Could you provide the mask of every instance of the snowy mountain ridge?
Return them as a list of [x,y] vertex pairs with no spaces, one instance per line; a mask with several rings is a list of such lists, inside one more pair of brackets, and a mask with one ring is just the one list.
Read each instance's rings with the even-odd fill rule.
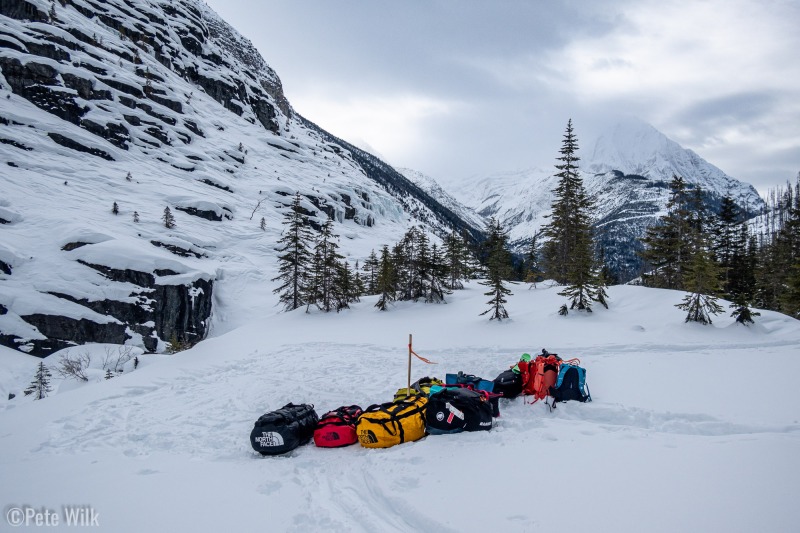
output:
[[[682,176],[689,185],[702,187],[706,203],[715,210],[724,196],[729,194],[749,218],[759,212],[765,204],[752,186],[734,179],[690,150],[683,148],[647,123],[634,120],[628,120],[617,124],[599,137],[590,151],[578,150],[585,189],[595,203],[595,228],[605,248],[609,264],[623,282],[640,274],[641,263],[635,252],[641,248],[638,240],[666,209],[669,193],[669,183],[674,175]],[[554,166],[536,168],[479,176],[448,185],[452,196],[484,217],[495,216],[505,224],[512,242],[519,251],[545,225],[553,200],[552,192],[557,183]]]

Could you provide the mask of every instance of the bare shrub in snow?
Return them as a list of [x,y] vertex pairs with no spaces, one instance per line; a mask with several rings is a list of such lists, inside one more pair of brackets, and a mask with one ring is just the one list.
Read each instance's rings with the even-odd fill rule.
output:
[[91,355],[87,352],[75,355],[68,352],[61,356],[56,368],[57,373],[64,378],[73,378],[82,381],[87,382],[89,377],[85,374],[91,362]]

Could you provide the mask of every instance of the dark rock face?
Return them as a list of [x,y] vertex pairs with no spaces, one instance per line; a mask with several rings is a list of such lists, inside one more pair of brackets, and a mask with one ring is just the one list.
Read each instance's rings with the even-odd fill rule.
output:
[[223,209],[223,215],[216,214],[218,212],[207,210],[203,210],[192,207],[176,207],[176,209],[197,217],[212,221],[222,221],[223,217],[227,219],[231,219],[230,213]]
[[[156,276],[152,273],[117,269],[81,262],[86,266],[95,269],[114,282],[129,283],[137,286],[129,296],[136,297],[136,302],[109,300],[91,301],[61,293],[51,293],[52,295],[86,307],[98,313],[110,316],[120,321],[101,324],[85,319],[75,319],[61,316],[38,313],[19,317],[36,328],[48,338],[44,340],[26,340],[10,335],[0,335],[0,344],[17,350],[24,344],[28,353],[42,357],[69,346],[95,342],[122,344],[135,333],[140,334],[146,349],[154,352],[157,348],[159,339],[169,342],[173,339],[194,343],[205,338],[212,307],[213,281],[199,279],[188,285],[166,285],[156,283]],[[176,274],[170,271],[160,271],[155,274],[162,276]],[[0,314],[5,314],[8,310],[0,305]]]

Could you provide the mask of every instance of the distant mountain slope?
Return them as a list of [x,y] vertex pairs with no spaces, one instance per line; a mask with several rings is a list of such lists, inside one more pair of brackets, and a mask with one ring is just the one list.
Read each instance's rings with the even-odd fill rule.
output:
[[447,192],[431,177],[416,170],[404,168],[399,168],[398,171],[409,180],[434,199],[464,220],[468,221],[473,227],[484,227],[487,220],[475,212],[475,210],[466,206],[457,200]]
[[[728,193],[750,217],[760,211],[764,204],[754,187],[731,177],[690,150],[681,147],[648,124],[636,121],[628,121],[616,125],[598,138],[592,150],[579,150],[584,185],[596,204],[595,226],[606,251],[606,259],[622,281],[638,276],[641,264],[635,252],[640,248],[639,239],[664,211],[669,195],[669,183],[673,175],[681,175],[690,185],[703,187],[706,201],[712,209],[717,209],[722,198]],[[553,166],[474,177],[451,186],[454,197],[485,217],[496,216],[505,223],[512,241],[520,247],[545,225],[553,200],[552,191],[557,184]]]
[[[280,79],[250,43],[199,0],[164,2],[153,0],[21,0],[0,3],[0,159],[4,169],[0,209],[0,343],[40,355],[77,343],[91,342],[134,343],[154,351],[173,338],[198,340],[237,312],[226,284],[235,275],[270,280],[282,215],[297,191],[303,196],[303,207],[314,227],[333,216],[344,239],[343,250],[357,258],[380,244],[395,241],[410,224],[420,224],[441,236],[455,227],[479,236],[481,230],[440,204],[386,164],[341,141],[299,116],[284,96]],[[168,206],[178,221],[174,229],[166,229],[160,219]],[[267,232],[258,227],[263,216]]]

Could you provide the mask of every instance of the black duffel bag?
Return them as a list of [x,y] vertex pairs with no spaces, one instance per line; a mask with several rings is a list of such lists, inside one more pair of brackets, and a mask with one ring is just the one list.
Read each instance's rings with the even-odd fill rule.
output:
[[511,368],[498,375],[494,382],[493,392],[502,394],[503,398],[514,398],[521,394],[523,387],[521,374],[514,372]]
[[309,442],[313,436],[314,430],[319,420],[318,416],[314,409],[313,405],[306,404],[296,405],[289,403],[280,409],[264,414],[257,420],[251,433],[250,439],[253,449],[263,455],[281,455]]
[[458,387],[446,387],[434,392],[433,388],[429,397],[425,415],[427,432],[433,435],[457,433],[464,431],[487,431],[492,429],[493,408],[486,394],[479,391]]

